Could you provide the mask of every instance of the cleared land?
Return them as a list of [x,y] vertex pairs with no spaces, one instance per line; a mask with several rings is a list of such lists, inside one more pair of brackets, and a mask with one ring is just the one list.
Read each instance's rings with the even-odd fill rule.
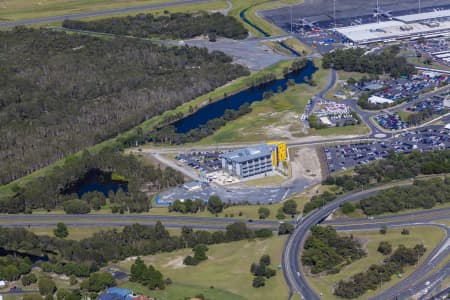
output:
[[[420,260],[422,263],[432,250],[445,236],[445,232],[441,229],[433,227],[423,227],[406,227],[410,230],[410,235],[401,235],[402,228],[389,228],[386,235],[379,234],[378,230],[368,231],[356,231],[342,233],[347,235],[351,234],[362,242],[368,255],[361,259],[356,261],[345,267],[337,274],[321,276],[307,276],[308,281],[318,294],[322,292],[324,299],[341,299],[333,294],[333,287],[335,283],[342,279],[347,279],[356,274],[365,271],[371,264],[380,264],[385,257],[376,250],[380,241],[387,241],[391,244],[394,251],[401,243],[407,247],[412,247],[417,244],[423,243],[428,250]],[[402,279],[394,276],[391,281],[382,285],[383,290],[393,286]],[[357,299],[366,299],[381,292],[380,288],[375,291],[369,291]],[[407,266],[404,270],[403,278],[407,277],[415,268],[415,266]]]
[[[167,277],[171,278],[173,282],[165,291],[151,291],[143,289],[139,290],[137,285],[133,283],[125,283],[123,287],[130,287],[147,295],[156,297],[160,299],[182,299],[186,296],[194,296],[199,293],[203,293],[206,298],[215,299],[283,299],[287,298],[288,289],[285,283],[282,271],[278,269],[275,277],[266,280],[266,286],[258,289],[252,287],[253,276],[250,272],[250,266],[252,262],[256,262],[264,254],[270,255],[272,261],[271,268],[276,268],[281,262],[281,255],[286,236],[277,236],[263,240],[244,241],[208,246],[210,250],[206,253],[209,259],[193,267],[183,266],[182,261],[185,256],[192,254],[191,248],[152,256],[142,257],[145,262],[153,265]],[[117,265],[125,270],[129,270],[131,262],[122,262]]]

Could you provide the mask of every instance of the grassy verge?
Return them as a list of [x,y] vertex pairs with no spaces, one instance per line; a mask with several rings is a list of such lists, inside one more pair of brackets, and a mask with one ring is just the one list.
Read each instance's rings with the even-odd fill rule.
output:
[[[185,295],[191,297],[201,292],[209,299],[283,299],[287,298],[288,290],[281,270],[277,270],[276,276],[266,281],[266,286],[258,289],[252,287],[253,277],[249,270],[252,262],[256,262],[262,254],[269,254],[274,268],[281,263],[281,254],[286,237],[275,236],[271,238],[263,240],[243,241],[209,246],[208,254],[209,259],[194,267],[185,267],[182,263],[183,258],[192,253],[191,249],[178,250],[171,253],[164,253],[143,258],[147,264],[152,264],[174,283],[164,291],[154,291],[144,290],[133,283],[127,283],[122,286],[135,289],[139,288],[144,294],[162,299],[184,299]],[[122,269],[129,270],[130,265],[129,261],[118,264]]]
[[268,176],[260,178],[249,180],[244,182],[245,185],[248,186],[252,186],[254,187],[279,185],[283,183],[285,180],[285,178],[279,175],[271,175],[273,176]]
[[412,115],[414,113],[405,110],[401,110],[397,112],[403,122],[406,122],[408,120],[408,116]]
[[331,135],[362,135],[370,133],[370,132],[369,128],[364,124],[360,124],[362,125],[349,126],[339,127],[333,127],[325,128],[317,130],[313,129],[310,129],[310,135],[326,135],[324,136]]
[[[347,235],[353,234],[353,236],[363,242],[368,255],[365,257],[345,267],[337,274],[313,277],[307,276],[308,281],[317,293],[322,293],[324,299],[342,299],[333,295],[332,287],[340,280],[345,280],[358,273],[366,270],[370,265],[381,263],[385,257],[376,250],[380,241],[387,241],[392,244],[394,251],[400,243],[408,247],[412,247],[417,244],[423,243],[427,249],[426,253],[420,260],[422,263],[432,250],[445,236],[445,232],[441,229],[433,227],[409,227],[410,235],[401,235],[402,228],[393,229],[389,227],[386,235],[379,234],[378,230],[368,231],[357,231],[344,233]],[[381,292],[381,290],[385,290],[399,282],[401,279],[394,275],[392,280],[382,285],[382,289],[379,288],[375,291],[369,291],[357,299],[367,299]],[[415,268],[415,266],[409,266],[405,268],[402,278],[406,278]]]
[[[260,0],[232,0],[233,5],[233,9],[231,10],[230,14],[240,19],[240,12],[248,8],[245,14],[248,20],[266,32],[275,35],[285,34],[285,32],[280,28],[262,18],[258,15],[258,11],[272,9],[289,5],[302,3],[304,1],[298,0],[280,0],[276,1]],[[245,23],[244,23],[247,28],[256,36],[261,36],[261,33],[257,31],[252,27]]]
[[[122,227],[75,227],[68,226],[69,234],[70,235],[66,238],[68,239],[75,240],[79,240],[90,237],[95,233],[102,231],[105,231],[111,229],[116,229],[121,231]],[[53,231],[54,227],[32,227],[28,229],[28,230],[38,235],[42,235],[53,236]]]

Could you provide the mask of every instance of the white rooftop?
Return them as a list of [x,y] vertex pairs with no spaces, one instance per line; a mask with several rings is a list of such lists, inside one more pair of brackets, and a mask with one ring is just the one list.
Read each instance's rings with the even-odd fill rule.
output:
[[[372,23],[353,26],[337,28],[337,31],[351,40],[358,43],[366,43],[386,40],[391,39],[397,39],[416,36],[445,33],[446,34],[450,33],[450,21],[440,22],[440,27],[431,27],[418,23],[406,24],[400,21],[390,20],[392,21],[388,21],[377,23]],[[409,30],[402,30],[401,28],[409,27]]]
[[382,104],[386,103],[391,104],[395,101],[385,98],[374,95],[372,95],[368,100],[369,103],[378,104]]
[[436,11],[417,14],[413,14],[409,15],[395,17],[395,19],[405,22],[409,23],[410,22],[427,20],[432,19],[436,19],[441,18],[450,17],[450,9],[448,10],[442,10]]

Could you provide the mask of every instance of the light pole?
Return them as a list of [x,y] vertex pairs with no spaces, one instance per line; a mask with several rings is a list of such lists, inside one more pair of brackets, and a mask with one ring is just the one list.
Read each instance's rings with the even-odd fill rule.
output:
[[419,15],[421,12],[421,0],[419,0]]
[[290,7],[290,33],[293,33],[293,17],[292,4]]
[[377,23],[379,23],[379,0],[377,0],[376,15],[377,19]]
[[334,25],[334,29],[336,29],[336,0],[333,0],[333,13]]

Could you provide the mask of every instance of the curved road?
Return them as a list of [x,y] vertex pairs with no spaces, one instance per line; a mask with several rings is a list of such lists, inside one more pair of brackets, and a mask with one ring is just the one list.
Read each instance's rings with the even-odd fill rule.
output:
[[185,5],[199,3],[210,2],[214,0],[184,0],[180,1],[170,2],[163,3],[165,2],[160,3],[129,7],[113,9],[95,11],[83,13],[72,14],[57,16],[51,16],[47,17],[30,19],[26,20],[22,20],[10,22],[6,22],[0,23],[0,28],[14,27],[17,26],[37,24],[42,23],[46,23],[59,21],[63,21],[67,19],[75,19],[88,18],[116,14],[124,13],[141,11],[142,10],[159,9],[168,7]]
[[[308,284],[300,267],[298,259],[311,226],[320,223],[344,202],[355,202],[376,194],[381,190],[390,187],[386,186],[353,193],[345,195],[317,210],[313,212],[300,221],[294,232],[287,241],[283,251],[282,264],[286,281],[291,290],[300,294],[304,299],[311,300],[319,300],[320,298]],[[444,239],[432,252],[427,258],[425,262],[418,267],[410,276],[392,288],[375,297],[374,299],[389,299],[396,296],[399,292],[410,286],[423,276],[439,262],[446,255],[450,252],[448,243],[448,239]],[[340,229],[345,230],[353,230],[376,229],[381,227],[378,219],[372,220],[364,220],[365,223],[354,225],[349,224],[345,226],[349,221],[342,221]],[[411,219],[403,221],[395,221],[395,216],[389,217],[385,217],[383,225],[402,226],[419,225],[416,221],[413,214],[410,213]],[[446,226],[426,223],[419,223],[433,226],[440,226],[445,228],[448,236],[450,232]],[[337,226],[340,222],[328,222]],[[390,217],[392,222],[387,221]]]

